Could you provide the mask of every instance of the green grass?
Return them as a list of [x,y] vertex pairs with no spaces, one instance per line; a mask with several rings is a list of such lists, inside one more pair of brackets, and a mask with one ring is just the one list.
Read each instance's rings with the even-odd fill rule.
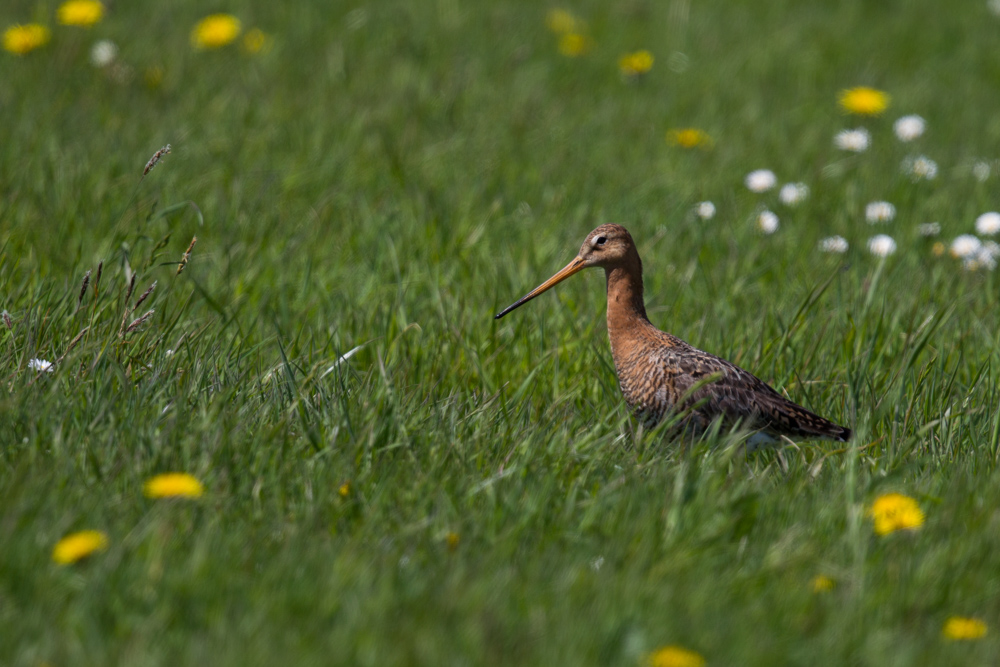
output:
[[[1000,653],[1000,512],[997,276],[933,254],[915,225],[937,219],[945,244],[999,204],[996,173],[981,183],[970,172],[977,159],[995,160],[1000,133],[996,18],[981,1],[952,6],[933,2],[584,2],[571,8],[587,21],[595,48],[579,60],[561,57],[537,2],[363,4],[235,1],[210,8],[188,1],[120,3],[91,31],[53,25],[53,42],[21,59],[2,53],[0,176],[0,303],[14,325],[0,328],[0,663],[12,665],[321,665],[636,664],[659,645],[678,644],[702,653],[710,665],[957,665],[994,663]],[[607,342],[602,277],[587,271],[497,323],[491,316],[568,262],[589,230],[605,221],[626,224],[644,257],[648,310],[654,324],[754,372],[805,406],[857,429],[855,450],[821,442],[745,455],[726,434],[687,447],[636,428],[620,398]],[[268,54],[192,51],[188,32],[204,12],[220,9],[275,37]],[[916,498],[928,517],[920,532],[877,537],[863,511],[877,495],[894,490]],[[811,186],[811,197],[795,210],[742,187],[744,174],[760,166]],[[167,502],[143,498],[143,481],[163,471],[190,471],[207,486],[199,501]],[[835,104],[840,89],[871,84],[893,95],[890,112],[873,121],[844,117]],[[83,528],[106,531],[110,549],[72,567],[54,565],[51,548],[64,535]],[[157,280],[147,325],[120,337],[129,270],[140,293]],[[115,39],[133,76],[116,79],[86,62],[90,45],[98,38]],[[940,628],[951,615],[980,617],[991,630],[978,642],[945,642]],[[657,56],[650,75],[630,85],[618,76],[617,57],[641,47]],[[688,152],[666,145],[668,128],[701,127],[716,140],[713,150]],[[861,124],[873,133],[872,149],[849,157],[831,146],[836,131]],[[901,159],[920,152],[939,162],[938,179],[915,184],[899,171]],[[52,17],[53,7],[15,0],[0,10],[1,25]],[[895,140],[891,121],[907,112],[925,116],[929,132],[909,146]],[[895,203],[897,219],[879,230],[864,223],[864,205],[875,198]],[[880,262],[864,249],[877,230],[893,235],[899,251]],[[752,222],[762,203],[782,217],[779,233],[761,237]],[[832,233],[851,241],[846,256],[823,255],[816,243]],[[174,150],[137,186],[145,160],[168,141]],[[83,274],[103,261],[103,276],[77,306]],[[704,198],[717,204],[717,218],[699,222],[690,212]],[[809,582],[821,572],[837,581],[834,591],[816,595]],[[49,374],[28,370],[28,360],[63,358]],[[194,235],[199,240],[182,275],[175,266]],[[151,66],[165,74],[158,89],[143,83]],[[684,72],[668,66],[675,51],[688,55]]]

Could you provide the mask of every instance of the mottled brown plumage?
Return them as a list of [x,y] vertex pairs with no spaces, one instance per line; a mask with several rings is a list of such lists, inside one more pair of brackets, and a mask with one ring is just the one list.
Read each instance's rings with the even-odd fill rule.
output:
[[623,226],[608,224],[599,227],[589,234],[576,258],[546,282],[497,315],[497,319],[584,268],[601,266],[606,272],[608,302],[607,321],[612,354],[621,389],[627,403],[646,425],[654,425],[670,414],[683,414],[683,425],[692,432],[703,432],[714,420],[721,419],[726,426],[738,424],[757,433],[754,442],[773,441],[784,435],[793,439],[823,438],[846,442],[852,432],[786,399],[757,377],[727,361],[693,347],[676,337],[655,328],[648,320],[643,299],[642,264],[631,236]]

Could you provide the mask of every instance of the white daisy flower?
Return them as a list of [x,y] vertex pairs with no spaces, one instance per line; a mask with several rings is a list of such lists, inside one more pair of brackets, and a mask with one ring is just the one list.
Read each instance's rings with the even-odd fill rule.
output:
[[779,227],[779,220],[778,216],[769,210],[765,209],[758,214],[757,221],[756,220],[758,229],[765,234],[773,234]]
[[703,201],[695,205],[695,212],[697,216],[703,220],[710,220],[716,215],[716,206],[710,201]]
[[830,237],[825,238],[820,241],[820,250],[824,252],[841,254],[847,252],[849,245],[846,239],[838,235],[835,235]]
[[766,169],[759,169],[749,173],[745,179],[746,187],[752,191],[758,193],[764,192],[774,187],[777,183],[777,179],[773,171]]
[[118,48],[116,44],[109,40],[100,40],[93,45],[90,52],[90,60],[93,66],[100,68],[108,66],[116,59],[118,52]]
[[984,245],[974,256],[963,259],[963,268],[968,271],[976,271],[982,269],[990,271],[994,270],[997,265],[997,259]]
[[979,161],[973,166],[972,171],[974,176],[978,181],[983,182],[989,178],[991,174],[991,167],[989,163],[985,161]]
[[40,372],[53,372],[53,364],[46,360],[38,358],[33,358],[28,363],[28,368]]
[[901,141],[908,142],[920,137],[924,132],[926,127],[926,123],[924,119],[918,115],[907,115],[896,120],[894,124],[894,132]]
[[896,250],[896,243],[892,237],[884,234],[879,234],[869,239],[868,244],[868,249],[870,253],[878,257],[887,257],[893,254]]
[[981,241],[975,236],[968,234],[964,234],[955,238],[952,243],[949,252],[953,257],[964,259],[974,257],[979,251],[982,246]]
[[810,190],[806,184],[800,182],[798,183],[787,183],[779,190],[779,198],[782,203],[788,206],[794,206],[802,202],[808,197]]
[[838,149],[855,152],[863,152],[869,148],[871,139],[870,134],[864,127],[851,130],[844,130],[836,134],[834,138],[834,144]]
[[931,180],[935,178],[938,171],[938,164],[925,156],[918,156],[918,157],[905,159],[902,164],[902,170],[909,175],[914,181],[923,180]]
[[993,241],[986,241],[981,246],[973,259],[967,259],[962,263],[965,265],[971,261],[976,264],[975,268],[978,269],[982,268],[991,271],[997,267],[997,261],[1000,256],[1000,245]]
[[891,203],[883,201],[876,201],[868,203],[865,210],[866,219],[869,224],[873,224],[883,222],[889,222],[893,220],[896,212],[895,208]]
[[941,232],[940,224],[936,222],[929,223],[923,223],[918,226],[918,233],[924,237],[931,237],[936,236]]
[[988,212],[981,215],[976,219],[975,228],[977,233],[984,236],[993,236],[1000,232],[1000,213],[994,212]]

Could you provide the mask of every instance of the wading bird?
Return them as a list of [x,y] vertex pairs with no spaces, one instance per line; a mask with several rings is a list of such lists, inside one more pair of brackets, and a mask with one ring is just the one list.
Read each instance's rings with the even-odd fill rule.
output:
[[612,354],[621,390],[628,405],[645,425],[651,427],[670,414],[680,415],[682,428],[694,434],[703,433],[714,420],[721,419],[725,426],[739,426],[754,432],[748,444],[755,446],[777,441],[783,436],[795,439],[822,438],[846,442],[851,436],[851,431],[811,412],[785,398],[752,374],[723,359],[697,349],[676,337],[655,328],[647,318],[643,296],[642,264],[631,234],[621,225],[607,224],[598,227],[588,235],[575,259],[549,279],[497,315],[498,319],[585,268],[600,267],[605,270],[607,287],[607,323]]

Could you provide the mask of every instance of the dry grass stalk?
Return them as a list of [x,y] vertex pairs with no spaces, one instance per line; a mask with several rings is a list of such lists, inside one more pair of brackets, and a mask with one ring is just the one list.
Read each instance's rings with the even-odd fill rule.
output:
[[136,275],[133,273],[130,281],[125,299],[126,303],[128,301],[134,291]]
[[154,281],[140,296],[133,307],[129,308],[127,305],[127,300],[133,291],[135,280],[135,274],[134,274],[129,288],[129,292],[126,297],[126,305],[119,331],[120,338],[134,330],[153,314],[154,310],[149,311],[141,317],[134,320],[126,325],[130,317],[149,296],[150,296],[157,286],[158,282]]
[[164,155],[171,153],[171,145],[167,144],[155,153],[146,164],[143,172],[143,176],[147,175],[158,163]]
[[90,327],[88,326],[81,330],[72,340],[62,355],[56,360],[55,365],[59,365],[64,359],[74,348],[88,331]]
[[194,247],[197,241],[197,237],[195,235],[192,239],[179,264],[175,275],[179,275],[183,271],[187,264]]
[[154,281],[147,289],[138,299],[135,305],[132,309],[132,313],[133,312],[138,309],[141,304],[146,300],[155,289],[157,285],[157,281]]
[[82,305],[82,301],[86,294],[87,289],[90,281],[91,272],[89,269],[85,274],[82,283],[81,289],[78,298],[78,308]]
[[158,242],[151,252],[151,256],[155,256],[156,252],[164,247],[168,244],[171,237],[172,233],[168,233]]
[[96,299],[103,269],[103,260],[99,264],[95,278],[93,284],[94,294]]
[[130,323],[125,330],[125,333],[131,333],[140,326],[148,319],[154,314],[155,310],[151,309],[141,316],[142,317],[137,318]]
[[12,321],[9,313],[4,309],[1,315],[4,322],[9,330],[12,330],[13,326],[12,325]]

